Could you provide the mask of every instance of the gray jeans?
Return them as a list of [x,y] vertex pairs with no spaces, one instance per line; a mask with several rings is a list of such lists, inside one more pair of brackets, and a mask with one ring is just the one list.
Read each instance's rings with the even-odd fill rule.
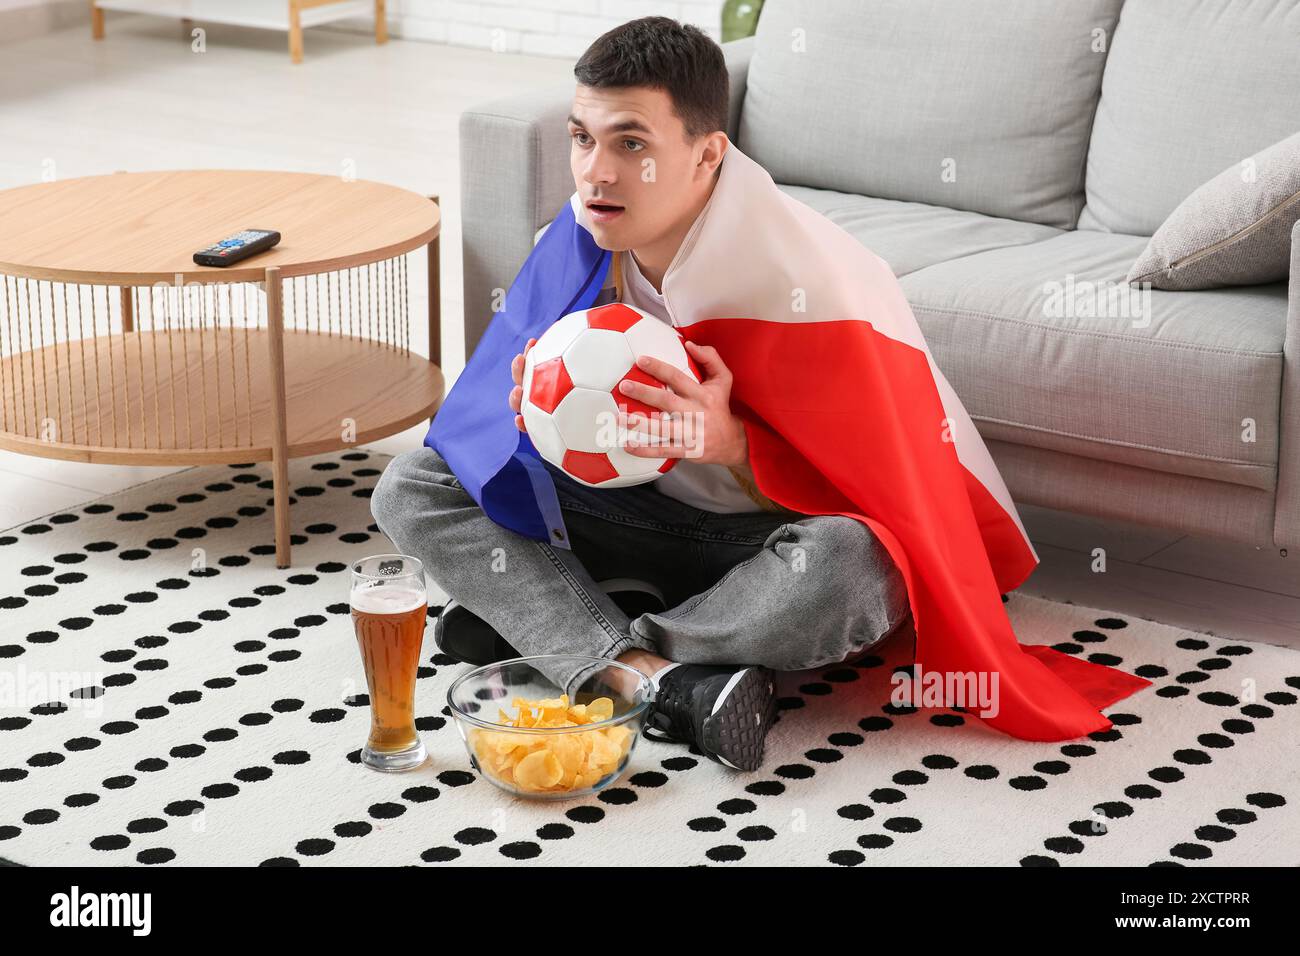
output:
[[[693,663],[765,665],[777,670],[801,670],[849,660],[912,621],[902,574],[869,527],[852,518],[833,515],[799,517],[766,512],[727,514],[701,510],[661,493],[653,482],[626,488],[597,489],[578,483],[550,464],[572,549],[555,548],[497,525],[480,508],[436,451],[423,446],[393,458],[373,491],[370,508],[378,526],[401,552],[420,558],[430,576],[451,598],[489,623],[522,655],[573,654],[611,659],[634,647],[649,650],[670,660]],[[595,582],[624,576],[648,581],[663,592],[668,610],[629,618]],[[550,676],[569,692],[591,671]]]

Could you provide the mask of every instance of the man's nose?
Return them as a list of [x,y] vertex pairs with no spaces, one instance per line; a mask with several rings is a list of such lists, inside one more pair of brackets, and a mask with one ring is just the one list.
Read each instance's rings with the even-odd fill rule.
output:
[[606,184],[614,182],[616,177],[613,158],[603,147],[598,145],[593,147],[588,156],[583,174],[585,180],[590,184]]

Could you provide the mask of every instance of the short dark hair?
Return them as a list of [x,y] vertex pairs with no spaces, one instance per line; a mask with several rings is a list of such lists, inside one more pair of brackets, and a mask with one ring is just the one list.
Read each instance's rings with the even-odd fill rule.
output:
[[697,27],[662,16],[648,16],[626,22],[598,37],[575,64],[574,76],[581,85],[597,88],[612,88],[641,86],[662,89],[667,92],[690,140],[717,130],[726,131],[729,113],[729,77],[723,53],[719,45]]

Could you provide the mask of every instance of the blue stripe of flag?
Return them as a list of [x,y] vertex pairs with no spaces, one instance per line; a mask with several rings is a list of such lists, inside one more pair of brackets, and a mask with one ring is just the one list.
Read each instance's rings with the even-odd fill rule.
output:
[[590,308],[601,289],[611,257],[577,221],[568,200],[529,255],[506,294],[504,308],[493,317],[485,333],[432,422],[423,443],[438,453],[449,465],[460,482],[493,521],[522,535],[564,547],[570,547],[552,480],[527,434],[517,430],[507,398],[513,386],[510,365],[530,337],[538,337],[563,315]]

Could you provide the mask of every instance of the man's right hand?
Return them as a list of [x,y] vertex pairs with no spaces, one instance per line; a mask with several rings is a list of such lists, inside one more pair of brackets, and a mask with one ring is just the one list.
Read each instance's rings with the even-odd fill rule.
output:
[[523,352],[515,356],[512,362],[511,369],[514,385],[509,396],[510,407],[515,411],[515,424],[519,431],[526,432],[524,420],[521,414],[522,386],[522,379],[526,355],[533,345],[537,343],[537,338],[530,338],[526,344]]

